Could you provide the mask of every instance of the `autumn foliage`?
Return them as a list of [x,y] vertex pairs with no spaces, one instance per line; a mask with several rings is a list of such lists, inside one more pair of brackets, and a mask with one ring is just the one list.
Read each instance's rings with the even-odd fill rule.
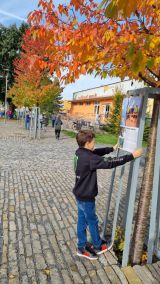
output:
[[127,76],[132,79],[139,79],[154,87],[160,86],[160,30],[159,26],[160,18],[160,5],[157,0],[137,1],[125,1],[117,0],[110,1],[104,0],[100,8],[93,0],[71,0],[69,5],[60,5],[56,9],[52,0],[48,1],[40,0],[38,9],[29,15],[29,20],[32,26],[31,30],[34,38],[43,39],[48,40],[44,56],[39,56],[39,67],[42,68],[47,64],[48,69],[52,73],[56,72],[58,77],[64,79],[66,83],[75,81],[81,74],[92,73],[99,75],[104,79],[107,75],[116,76],[123,79]]
[[35,105],[39,106],[46,101],[46,96],[50,97],[58,94],[62,91],[56,81],[51,81],[45,62],[43,64],[43,69],[41,63],[41,68],[39,68],[39,58],[41,55],[44,59],[47,40],[38,39],[34,39],[29,31],[27,31],[23,39],[22,51],[20,55],[20,58],[15,60],[14,64],[15,70],[15,83],[9,91],[8,96],[12,98],[14,104],[18,106],[27,106],[31,107],[31,106]]

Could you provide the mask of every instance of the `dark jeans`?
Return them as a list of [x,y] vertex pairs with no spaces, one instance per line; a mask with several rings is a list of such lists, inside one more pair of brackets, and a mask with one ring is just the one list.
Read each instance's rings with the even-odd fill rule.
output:
[[52,120],[52,126],[54,129],[55,120]]
[[30,121],[25,121],[25,127],[28,131],[30,128]]
[[56,138],[58,138],[59,140],[61,130],[56,130],[55,128],[55,134]]
[[100,237],[98,225],[98,218],[96,214],[96,212],[95,201],[85,201],[87,202],[77,200],[78,214],[77,230],[78,244],[77,242],[78,248],[85,248],[87,240],[87,231],[86,233],[87,226],[89,227],[90,235],[91,235],[92,243],[96,249],[97,248],[101,246],[102,241]]

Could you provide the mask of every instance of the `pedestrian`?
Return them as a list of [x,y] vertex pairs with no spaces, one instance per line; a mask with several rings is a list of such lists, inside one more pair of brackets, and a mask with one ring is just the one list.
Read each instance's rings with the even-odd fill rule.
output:
[[28,112],[26,113],[25,122],[25,127],[28,131],[30,127],[30,118],[31,120],[30,113]]
[[61,117],[62,116],[58,115],[55,121],[55,133],[56,139],[60,140],[59,139],[60,137],[61,127],[63,123],[61,119]]
[[54,129],[55,119],[56,121],[56,116],[53,112],[52,115],[52,126]]
[[98,113],[96,120],[96,124],[97,122],[98,127],[100,127],[100,115]]
[[[98,228],[98,218],[96,214],[95,199],[98,193],[97,178],[97,169],[110,169],[124,164],[142,155],[142,149],[136,150],[131,154],[126,155],[118,157],[110,158],[102,157],[117,149],[117,144],[113,147],[98,148],[94,150],[95,142],[95,135],[92,130],[80,130],[76,137],[77,142],[79,146],[75,154],[74,160],[74,164],[76,177],[75,185],[73,191],[76,198],[78,212],[77,233],[77,254],[78,256],[87,258],[92,260],[97,259],[98,255],[99,255],[109,250],[112,246],[112,245],[101,239]],[[86,230],[88,226],[92,241],[92,244],[87,243],[87,239]]]
[[43,119],[43,116],[40,112],[39,116],[39,120],[41,127],[42,130]]

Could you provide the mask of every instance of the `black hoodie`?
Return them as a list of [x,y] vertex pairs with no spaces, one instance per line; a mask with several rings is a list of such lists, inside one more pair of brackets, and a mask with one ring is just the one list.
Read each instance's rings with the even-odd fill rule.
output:
[[105,148],[98,148],[93,151],[89,150],[85,148],[80,148],[76,151],[74,159],[74,163],[76,178],[75,185],[73,191],[74,194],[77,199],[81,201],[94,201],[95,197],[98,193],[97,176],[96,170],[99,169],[110,169],[124,164],[128,162],[133,160],[134,158],[132,154],[124,155],[125,156],[110,158],[112,157],[101,157],[114,151],[114,147],[107,147]]

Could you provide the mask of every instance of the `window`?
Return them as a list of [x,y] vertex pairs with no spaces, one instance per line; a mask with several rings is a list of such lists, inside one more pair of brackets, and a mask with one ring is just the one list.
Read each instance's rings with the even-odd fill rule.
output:
[[105,107],[105,118],[108,118],[110,113],[110,104],[107,104]]
[[83,102],[80,102],[79,105],[83,105]]
[[86,102],[86,105],[90,105],[90,102]]
[[99,114],[99,103],[100,102],[96,101],[94,107],[94,112],[95,114]]

